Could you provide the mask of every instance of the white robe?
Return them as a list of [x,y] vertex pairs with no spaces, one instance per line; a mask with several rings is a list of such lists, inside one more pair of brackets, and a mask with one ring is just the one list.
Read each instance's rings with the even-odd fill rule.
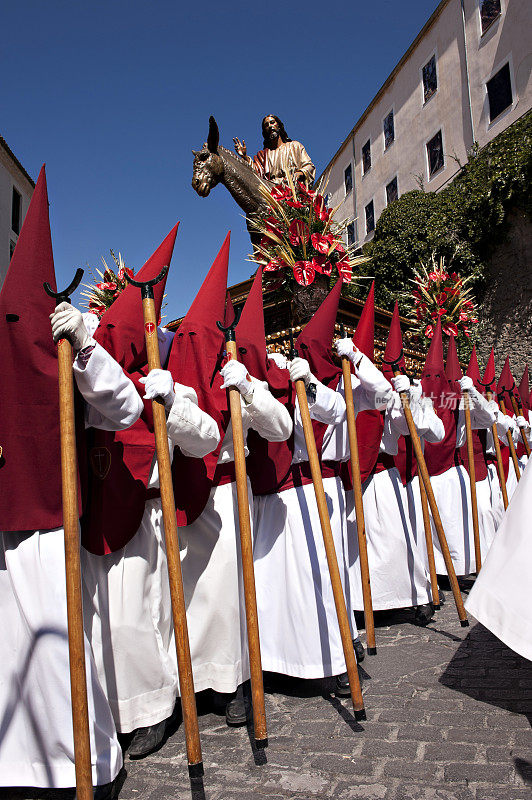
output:
[[[432,487],[455,571],[458,576],[468,575],[476,570],[469,475],[464,466],[453,466],[439,475],[429,477]],[[475,390],[471,390],[471,422],[473,430],[491,427],[495,420],[493,413],[489,410],[487,401]],[[437,574],[446,574],[445,564],[432,518],[431,522],[436,570]],[[415,514],[418,522],[418,541],[423,527],[419,486],[414,482],[412,489],[412,498],[415,504]],[[458,419],[456,447],[460,448],[466,442],[465,419],[461,400]],[[490,523],[484,532],[479,529],[482,556],[486,554],[493,538],[493,531]],[[487,489],[481,491],[481,498],[487,494]]]
[[[125,733],[154,724],[169,717],[173,710],[178,689],[177,663],[173,638],[173,625],[161,501],[157,498],[147,501],[139,530],[125,546],[116,552],[101,556],[82,550],[86,627],[93,649],[100,680],[105,689],[118,732]],[[175,445],[190,457],[201,457],[212,451],[219,443],[219,432],[215,421],[199,407],[195,391],[176,382],[174,402],[166,420],[171,455]],[[160,486],[157,460],[154,455],[148,486],[151,490]]]
[[[0,638],[2,645],[0,668],[0,786],[37,786],[49,788],[64,788],[75,786],[75,774],[71,709],[63,528],[51,530],[2,533],[0,539]],[[86,402],[85,426],[111,430],[129,427],[140,416],[142,404],[134,386],[119,365],[97,344],[85,367],[76,359],[73,366],[76,382]],[[109,706],[99,680],[89,642],[85,636],[85,649],[93,784],[98,785],[108,783],[116,777],[122,765],[122,756]]]
[[[254,556],[263,669],[302,678],[319,678],[344,673],[346,667],[313,485],[290,488],[279,493],[254,497],[254,521],[255,533]],[[349,454],[342,381],[336,393],[318,382],[315,401],[309,400],[310,417],[327,424],[321,454],[324,461],[345,461]],[[347,560],[348,545],[345,518],[345,497],[340,477],[330,477],[323,480],[337,560],[353,636],[357,635],[352,609],[350,577]],[[391,391],[391,387],[365,355],[352,379],[356,411],[385,405]],[[296,404],[294,428],[294,447],[293,464],[308,461],[299,408]]]
[[[430,601],[430,580],[423,555],[423,547],[418,545],[409,520],[407,493],[402,484],[398,469],[394,467],[376,473],[368,478],[363,487],[363,502],[372,602],[373,610],[385,610],[422,605]],[[361,582],[356,517],[354,502],[354,492],[350,490],[347,494],[347,521],[350,544],[350,567],[353,576],[352,583],[356,590],[353,597],[354,609],[360,611],[364,609]],[[399,436],[409,434],[399,396],[395,393],[385,413],[385,424],[381,451],[393,455],[397,454]],[[411,409],[416,427],[422,437],[430,429],[426,420],[430,419],[422,404],[411,402]]]
[[465,604],[467,611],[512,649],[527,659],[532,660],[532,612],[529,598],[532,569],[532,545],[530,537],[530,503],[532,495],[532,469],[527,467],[497,533],[492,546]]
[[[179,531],[184,585],[195,690],[200,691],[210,688],[220,693],[233,693],[249,676],[249,663],[241,557],[239,522],[235,482],[212,488],[207,505],[197,521]],[[292,433],[292,422],[286,408],[273,397],[265,384],[255,381],[255,388],[252,403],[246,404],[242,398],[242,417],[245,441],[248,429],[252,428],[268,441],[284,441]],[[224,438],[218,464],[226,464],[234,460],[232,426],[229,425]],[[253,525],[253,513],[251,487],[248,480],[248,496],[250,507],[250,518]]]

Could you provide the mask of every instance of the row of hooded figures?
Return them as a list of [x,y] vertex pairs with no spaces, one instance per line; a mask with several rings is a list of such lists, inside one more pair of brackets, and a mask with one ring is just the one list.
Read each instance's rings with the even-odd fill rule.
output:
[[[42,288],[44,280],[55,286],[44,169],[40,175],[0,297],[4,380],[0,421],[0,599],[3,647],[0,662],[0,786],[72,787],[76,782],[70,691],[58,410],[57,343],[66,339],[72,344],[75,393],[85,657],[92,784],[98,797],[110,797],[124,758],[117,734],[130,734],[129,756],[137,759],[158,748],[176,714],[180,694],[158,464],[155,451],[153,399],[163,408],[169,449],[194,692],[211,691],[230,725],[245,725],[252,713],[248,640],[240,539],[235,435],[227,389],[237,396],[246,456],[248,506],[262,670],[302,679],[329,678],[338,697],[354,693],[347,651],[365,657],[354,614],[365,610],[363,582],[369,583],[373,610],[410,609],[413,624],[427,625],[444,596],[430,576],[430,559],[438,576],[465,576],[479,570],[506,511],[493,434],[504,452],[511,440],[530,436],[529,416],[505,414],[484,388],[496,389],[492,357],[482,382],[474,352],[465,377],[451,348],[445,369],[440,328],[434,334],[420,382],[405,375],[399,317],[396,307],[381,371],[373,364],[373,286],[353,338],[345,335],[333,342],[341,285],[337,283],[299,335],[290,356],[266,351],[260,269],[236,326],[236,358],[228,358],[218,320],[230,329],[233,316],[226,299],[229,235],[176,333],[156,327],[161,368],[148,369],[144,323],[140,292],[129,285],[100,319],[62,301],[56,306]],[[351,396],[355,415],[369,579],[361,571],[356,516],[358,475],[354,477],[346,412]],[[444,532],[443,542],[432,515],[427,538],[410,423],[415,426]],[[470,482],[465,465],[465,394],[473,433],[479,544],[474,542]],[[171,261],[177,224],[137,275],[139,282],[151,280]],[[526,456],[506,470],[506,492],[510,498]],[[153,287],[155,314],[159,318],[165,279]],[[308,458],[311,438],[319,461],[319,481]],[[326,510],[320,509],[316,482],[321,484]],[[340,605],[332,574],[340,581]]]

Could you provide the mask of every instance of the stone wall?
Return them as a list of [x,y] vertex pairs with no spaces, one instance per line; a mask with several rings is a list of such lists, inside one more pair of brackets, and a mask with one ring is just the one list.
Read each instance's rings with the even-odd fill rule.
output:
[[521,210],[513,210],[509,216],[509,230],[507,239],[494,250],[487,272],[487,292],[480,306],[481,319],[485,324],[485,332],[477,349],[482,373],[492,346],[494,347],[497,373],[502,369],[506,355],[510,355],[510,363],[515,380],[519,382],[527,362],[532,368],[532,223]]

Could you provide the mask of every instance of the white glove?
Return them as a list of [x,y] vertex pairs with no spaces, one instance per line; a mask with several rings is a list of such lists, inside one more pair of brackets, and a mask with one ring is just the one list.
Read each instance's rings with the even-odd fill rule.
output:
[[473,380],[468,376],[463,376],[459,381],[460,388],[462,392],[467,392],[471,391],[474,387]]
[[288,360],[285,355],[277,352],[267,354],[268,358],[272,360],[276,364],[278,368],[283,369],[288,369]]
[[521,429],[530,427],[529,424],[526,419],[522,416],[518,415],[516,418],[516,422],[519,428]]
[[420,403],[423,391],[421,381],[418,379],[413,379],[410,388],[410,397],[411,401],[416,403]]
[[99,325],[100,321],[97,315],[91,312],[83,312],[82,316],[84,324],[89,336],[92,337]]
[[303,380],[307,388],[313,378],[308,361],[300,357],[296,357],[291,362],[289,368],[289,373],[291,381],[294,382],[298,380]]
[[174,387],[174,383],[172,375],[170,371],[159,369],[152,369],[146,377],[141,378],[139,382],[145,385],[145,394],[142,399],[152,400],[156,398],[162,399],[166,408],[169,410],[172,406],[175,396]]
[[403,392],[408,392],[410,388],[410,381],[407,375],[401,374],[391,379],[392,384],[396,392],[400,393]]
[[236,388],[242,396],[246,397],[253,394],[253,384],[245,366],[237,360],[232,359],[221,369],[220,373],[224,381],[222,388]]
[[74,350],[79,351],[95,341],[88,334],[87,330],[83,321],[82,313],[76,308],[65,301],[59,304],[50,316],[54,343],[63,338],[67,338],[71,343]]
[[503,415],[501,413],[498,405],[494,400],[490,400],[487,404],[487,410],[491,412],[491,413],[495,415],[497,422],[498,420],[499,415]]
[[345,337],[337,340],[335,344],[338,355],[341,358],[345,356],[355,365],[358,365],[363,355],[361,351],[354,345],[353,340],[349,337]]

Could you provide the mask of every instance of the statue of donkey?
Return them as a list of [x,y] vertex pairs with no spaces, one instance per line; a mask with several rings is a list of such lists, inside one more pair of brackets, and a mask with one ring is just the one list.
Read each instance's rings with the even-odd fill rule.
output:
[[192,186],[200,196],[207,197],[213,187],[220,183],[225,186],[246,215],[247,226],[252,242],[260,238],[260,234],[250,226],[249,217],[258,212],[267,213],[269,209],[260,191],[259,186],[271,187],[270,182],[259,177],[257,173],[242,159],[234,153],[219,145],[219,130],[214,117],[210,115],[209,122],[209,132],[207,141],[200,151],[192,151],[194,156]]

